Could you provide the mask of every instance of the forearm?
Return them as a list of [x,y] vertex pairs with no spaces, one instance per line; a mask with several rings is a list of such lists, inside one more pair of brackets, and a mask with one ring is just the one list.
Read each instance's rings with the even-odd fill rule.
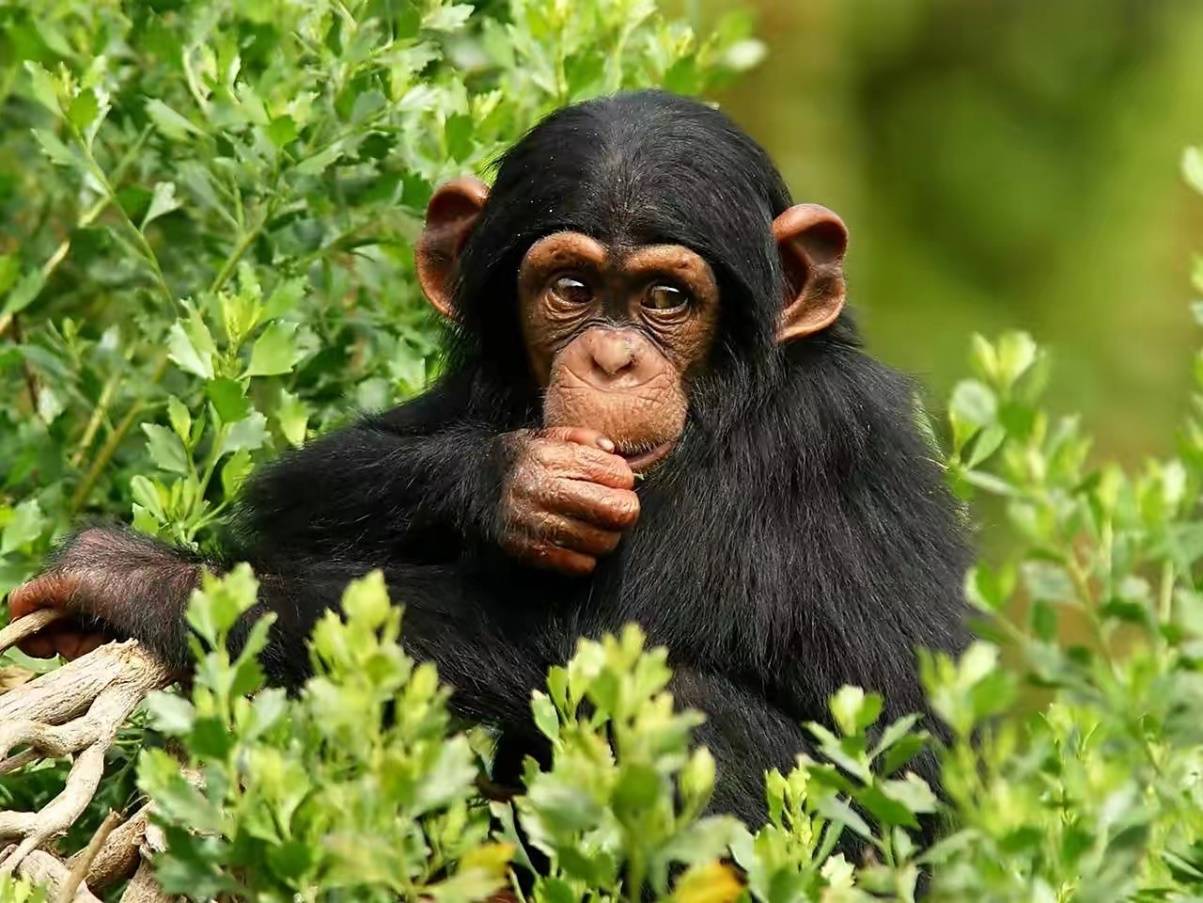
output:
[[494,532],[502,478],[506,465],[504,444],[487,429],[469,424],[427,433],[405,433],[386,429],[383,421],[373,419],[324,438],[272,464],[253,477],[242,498],[229,545],[233,559],[265,558],[286,561],[301,556],[354,556],[383,563],[411,542],[435,531],[452,531],[459,536],[491,538]]

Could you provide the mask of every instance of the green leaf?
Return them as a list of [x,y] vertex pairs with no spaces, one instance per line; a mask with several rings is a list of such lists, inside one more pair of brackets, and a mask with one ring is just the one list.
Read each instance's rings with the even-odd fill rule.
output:
[[283,280],[277,284],[265,303],[263,317],[268,320],[273,320],[295,309],[304,296],[308,283],[304,277],[298,277]]
[[20,273],[20,260],[16,254],[5,254],[0,256],[0,296],[7,292],[16,281]]
[[173,736],[183,736],[191,730],[197,713],[191,702],[174,693],[157,691],[147,697],[146,706],[151,722],[155,729]]
[[183,443],[188,443],[192,425],[191,415],[187,407],[173,394],[168,400],[168,418],[174,432]]
[[264,446],[267,439],[267,421],[263,414],[257,411],[252,411],[247,417],[230,425],[221,449],[221,455],[242,450],[254,451]]
[[213,404],[218,416],[222,423],[228,424],[240,421],[250,413],[251,407],[250,402],[245,393],[245,388],[239,381],[224,377],[207,381],[205,388],[206,395]]
[[232,498],[237,495],[241,487],[254,468],[250,451],[243,449],[232,454],[222,468],[221,481],[223,492],[226,498]]
[[[0,538],[0,554],[7,554],[21,549],[35,542],[50,524],[37,499],[29,498],[8,511],[9,515]],[[1,514],[5,509],[0,509]]]
[[818,801],[817,806],[818,811],[829,819],[845,826],[864,838],[872,838],[872,830],[862,817],[858,814],[846,803],[833,796],[827,796]]
[[36,62],[28,60],[23,64],[31,80],[31,92],[36,100],[56,115],[61,115],[61,108],[59,100],[59,86],[57,81],[46,69]]
[[297,138],[299,133],[296,123],[291,116],[283,115],[272,119],[267,128],[268,139],[278,148],[283,148]]
[[1021,569],[1025,587],[1032,599],[1061,603],[1073,601],[1076,597],[1076,591],[1070,576],[1064,567],[1050,562],[1035,560],[1024,563]]
[[245,375],[250,376],[263,376],[288,373],[300,357],[295,338],[297,327],[295,323],[272,321],[253,344],[250,362]]
[[621,821],[638,818],[640,814],[652,808],[662,792],[662,784],[658,772],[650,764],[632,763],[621,768],[613,793],[612,803],[615,813]]
[[145,106],[145,111],[156,127],[166,138],[179,142],[186,141],[192,135],[198,135],[202,134],[201,130],[187,119],[158,99],[154,98],[148,101]]
[[982,427],[994,421],[997,415],[997,400],[993,392],[984,384],[975,380],[963,380],[955,387],[950,404],[950,413],[955,422],[960,421],[975,427]]
[[178,436],[170,430],[158,424],[145,423],[141,425],[148,438],[148,449],[151,460],[161,469],[187,476],[190,471],[188,454]]
[[136,503],[153,516],[157,523],[162,524],[167,520],[161,496],[155,483],[143,475],[135,475],[130,482],[131,495]]
[[171,182],[156,182],[150,204],[143,218],[140,228],[144,230],[149,223],[158,218],[179,208],[182,204],[175,198],[175,185]]
[[559,739],[559,719],[554,704],[547,695],[539,691],[533,691],[531,706],[535,725],[543,735],[553,741]]
[[436,31],[451,32],[462,30],[475,9],[471,4],[451,4],[436,7],[426,14],[422,22],[422,27],[428,30]]
[[282,432],[289,443],[295,447],[301,446],[305,440],[309,415],[308,406],[297,396],[283,389],[280,394],[280,400],[275,413],[276,418]]
[[296,170],[299,174],[307,176],[316,176],[321,174],[331,165],[342,156],[344,150],[342,141],[335,141],[329,146],[315,154],[303,160],[296,166]]
[[[206,379],[213,379],[212,352],[204,347],[197,348],[195,331],[191,336],[182,321],[177,321],[169,328],[167,345],[170,359],[183,370]],[[209,345],[213,344],[210,336]],[[206,328],[205,335],[209,335]]]
[[472,752],[466,737],[460,735],[440,744],[437,756],[424,775],[418,787],[413,806],[414,813],[418,815],[444,808],[455,800],[467,797],[474,787],[477,774]]
[[861,688],[853,686],[843,686],[830,700],[830,709],[835,720],[845,737],[862,733],[865,728],[875,723],[881,712],[883,701],[879,694],[866,694]]
[[100,106],[93,89],[82,89],[71,101],[67,110],[67,118],[81,133],[86,132],[100,113]]
[[53,133],[44,129],[33,129],[32,133],[47,158],[54,164],[67,167],[76,167],[80,162],[73,151],[66,145]]
[[40,268],[31,270],[22,277],[10,291],[0,312],[5,315],[18,313],[28,307],[39,295],[45,284],[45,278]]

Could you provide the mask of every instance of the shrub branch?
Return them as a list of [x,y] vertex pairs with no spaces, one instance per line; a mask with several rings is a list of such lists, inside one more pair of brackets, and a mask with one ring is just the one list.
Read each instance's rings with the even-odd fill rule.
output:
[[[172,679],[171,671],[139,644],[131,641],[104,645],[77,660],[0,696],[0,775],[39,759],[75,757],[62,792],[37,812],[0,811],[0,841],[16,841],[0,854],[0,874],[16,873],[56,888],[66,888],[74,900],[96,900],[88,888],[101,888],[129,877],[140,867],[139,852],[147,841],[148,813],[144,807],[123,825],[108,824],[109,832],[73,859],[74,872],[43,848],[74,825],[93,798],[103,777],[105,756],[121,727],[151,691],[167,686]],[[56,612],[36,612],[0,630],[0,653],[61,617]],[[123,899],[155,900],[153,878],[148,873],[132,884]]]

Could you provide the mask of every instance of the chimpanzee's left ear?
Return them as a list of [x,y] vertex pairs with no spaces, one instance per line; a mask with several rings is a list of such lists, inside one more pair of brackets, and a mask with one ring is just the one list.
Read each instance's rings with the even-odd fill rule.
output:
[[442,185],[436,190],[427,207],[425,225],[416,249],[416,266],[418,278],[424,293],[433,307],[445,317],[453,318],[455,314],[453,300],[455,267],[460,253],[478,219],[489,193],[488,185],[472,177],[463,177]]
[[786,283],[786,299],[778,331],[778,341],[785,342],[806,336],[825,328],[836,320],[845,303],[845,285],[843,262],[848,240],[848,233],[842,219],[830,210],[817,204],[798,204],[784,211],[773,222],[773,233],[781,253]]

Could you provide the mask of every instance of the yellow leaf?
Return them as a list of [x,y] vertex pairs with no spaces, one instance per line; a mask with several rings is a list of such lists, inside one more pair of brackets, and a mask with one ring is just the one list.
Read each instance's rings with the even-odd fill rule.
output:
[[738,898],[743,890],[743,885],[732,868],[718,861],[712,861],[707,863],[695,865],[689,868],[675,885],[672,899],[678,903],[730,903]]

